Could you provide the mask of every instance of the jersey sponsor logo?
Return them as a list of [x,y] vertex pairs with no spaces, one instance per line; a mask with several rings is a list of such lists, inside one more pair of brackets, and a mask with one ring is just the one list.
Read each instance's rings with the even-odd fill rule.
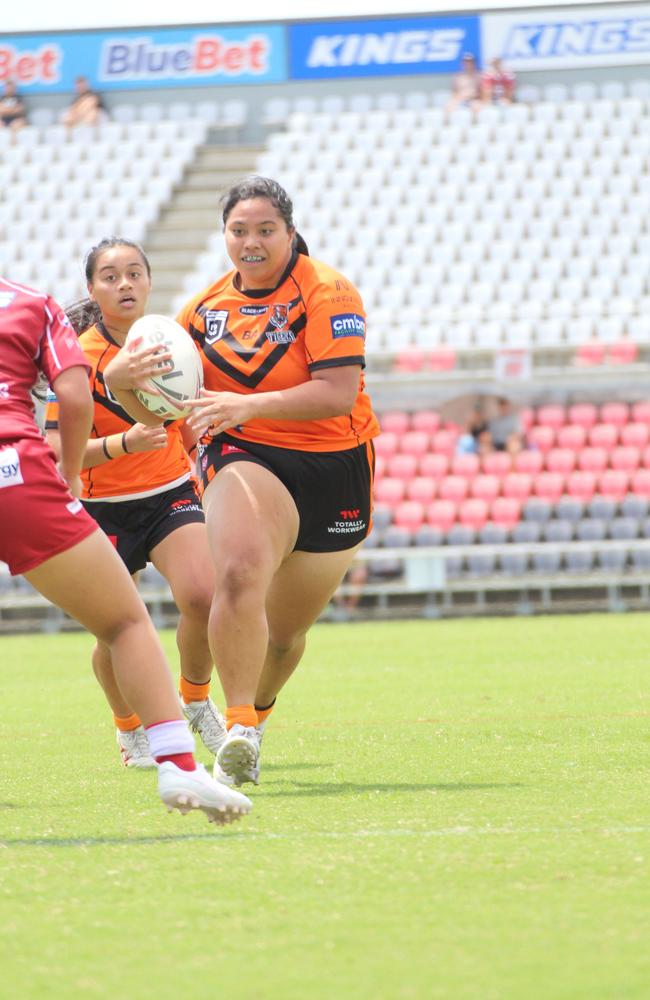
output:
[[72,514],[77,514],[83,509],[83,505],[79,499],[76,498],[70,502],[66,506],[67,510]]
[[2,291],[0,294],[0,308],[6,308],[9,306],[16,296],[17,292]]
[[365,337],[366,327],[365,318],[356,313],[345,313],[335,315],[330,317],[330,321],[332,337],[336,339],[344,337],[355,336]]
[[0,382],[0,399],[9,399],[9,383],[5,382]]
[[229,443],[222,443],[221,450],[221,456],[239,453],[244,454],[248,454],[245,450]]
[[19,485],[24,482],[20,466],[20,460],[16,448],[7,448],[0,451],[0,488],[9,487]]
[[[364,518],[359,517],[359,510],[355,511],[342,511],[340,515],[347,515],[327,526],[327,530],[329,534],[356,534],[367,530],[367,523]],[[354,512],[357,516],[353,519],[349,517],[349,515]]]
[[222,338],[225,332],[229,314],[228,310],[207,310],[205,314],[205,342],[208,344],[213,344]]
[[241,315],[254,316],[264,315],[268,311],[269,307],[268,305],[246,305],[238,307]]

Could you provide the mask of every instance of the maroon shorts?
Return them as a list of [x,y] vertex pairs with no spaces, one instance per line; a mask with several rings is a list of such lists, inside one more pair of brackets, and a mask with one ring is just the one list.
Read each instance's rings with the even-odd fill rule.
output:
[[75,499],[56,468],[54,453],[43,440],[23,439],[13,442],[0,444],[0,560],[6,562],[14,575],[28,572],[50,558],[76,545],[97,530],[97,525],[84,509],[80,501]]

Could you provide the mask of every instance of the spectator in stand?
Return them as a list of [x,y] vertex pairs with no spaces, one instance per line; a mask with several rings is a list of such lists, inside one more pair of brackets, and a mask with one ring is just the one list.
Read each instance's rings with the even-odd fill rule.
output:
[[80,125],[96,125],[107,118],[107,112],[100,95],[91,89],[88,79],[84,76],[78,76],[75,80],[75,87],[76,95],[69,106],[63,113],[61,119],[61,123],[71,128]]
[[515,455],[523,446],[522,429],[519,415],[512,403],[505,397],[500,397],[498,401],[498,412],[488,423],[488,427],[495,450],[507,451]]
[[482,103],[509,104],[515,101],[515,77],[513,73],[505,68],[500,58],[495,58],[490,61],[487,69],[482,73],[480,83],[480,94]]
[[467,423],[465,431],[458,439],[456,447],[457,454],[483,454],[493,450],[492,440],[488,424],[481,406],[477,404]]
[[481,75],[474,55],[470,53],[465,53],[462,58],[462,68],[454,77],[451,96],[446,108],[448,112],[453,111],[456,107],[461,106],[475,110],[479,108],[481,101]]
[[17,130],[23,127],[27,124],[27,112],[26,107],[22,99],[17,92],[15,83],[11,80],[7,80],[0,101],[0,127],[9,128],[13,130]]

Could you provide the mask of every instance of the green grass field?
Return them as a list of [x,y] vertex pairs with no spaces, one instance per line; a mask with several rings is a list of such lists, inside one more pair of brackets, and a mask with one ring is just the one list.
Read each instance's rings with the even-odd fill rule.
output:
[[[240,823],[217,831],[200,815],[168,815],[157,801],[152,773],[129,773],[119,765],[111,722],[87,663],[91,640],[83,634],[0,638],[2,690],[0,820],[0,997],[5,998],[228,998],[266,1000],[577,998],[650,998],[650,616],[629,615],[331,625],[313,629],[305,661],[283,695],[265,736],[261,787],[253,791],[254,813]],[[166,647],[174,661],[173,635],[164,633]]]

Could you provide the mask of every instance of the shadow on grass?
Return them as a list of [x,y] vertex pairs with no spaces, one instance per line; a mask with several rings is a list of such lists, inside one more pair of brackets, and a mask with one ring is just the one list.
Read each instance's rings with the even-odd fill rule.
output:
[[424,792],[422,791],[448,792],[482,791],[500,789],[515,789],[525,787],[523,783],[429,783],[425,782],[373,784],[368,785],[348,782],[318,783],[310,783],[292,782],[292,787],[280,790],[272,786],[265,790],[268,797],[299,797],[341,795],[364,793]]

